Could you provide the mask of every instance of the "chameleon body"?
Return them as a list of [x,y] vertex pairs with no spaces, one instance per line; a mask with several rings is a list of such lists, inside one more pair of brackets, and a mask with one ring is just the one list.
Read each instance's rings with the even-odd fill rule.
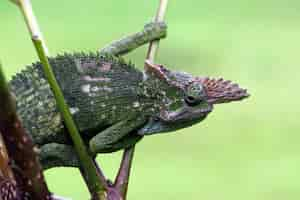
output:
[[[60,55],[49,60],[77,126],[84,140],[89,146],[92,153],[101,153],[112,152],[129,147],[136,143],[145,135],[171,131],[190,126],[203,120],[213,110],[213,104],[233,101],[242,99],[248,96],[247,92],[236,85],[222,79],[212,79],[201,77],[194,77],[186,73],[171,71],[162,66],[147,62],[148,70],[144,72],[140,71],[131,64],[127,63],[121,58],[102,54],[82,53]],[[64,153],[68,153],[73,156],[73,149],[61,116],[56,106],[56,102],[42,70],[41,63],[34,63],[21,72],[14,76],[10,82],[10,86],[16,97],[18,113],[26,129],[40,149],[40,156],[43,165],[48,166],[65,165],[62,161],[53,159],[49,148],[54,147]]]

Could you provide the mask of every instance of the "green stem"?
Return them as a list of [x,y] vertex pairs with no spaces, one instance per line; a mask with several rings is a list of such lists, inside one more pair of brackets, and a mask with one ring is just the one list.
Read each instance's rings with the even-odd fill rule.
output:
[[37,38],[32,39],[38,55],[43,65],[43,69],[46,77],[54,94],[55,98],[57,102],[58,109],[59,109],[64,119],[65,124],[74,143],[75,150],[77,151],[80,163],[84,171],[85,176],[91,191],[99,196],[103,196],[105,192],[105,185],[104,187],[105,180],[101,180],[103,179],[103,175],[98,173],[93,161],[89,154],[87,149],[78,131],[67,104],[65,101],[63,94],[58,84],[49,62],[49,61],[43,48],[42,41]]

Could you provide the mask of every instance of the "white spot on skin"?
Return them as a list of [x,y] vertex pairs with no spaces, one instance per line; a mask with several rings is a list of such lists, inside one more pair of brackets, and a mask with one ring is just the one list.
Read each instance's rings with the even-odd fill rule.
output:
[[96,86],[95,86],[91,88],[91,89],[92,92],[96,92],[100,89]]
[[101,105],[99,105],[103,108],[107,106],[106,105],[105,103],[101,103]]
[[41,101],[39,101],[38,104],[39,107],[42,107],[43,106],[43,102]]
[[112,110],[116,110],[118,108],[116,106],[112,106]]
[[105,91],[112,92],[113,90],[114,89],[104,86],[103,89]]
[[74,114],[80,111],[78,107],[71,107],[70,110],[71,114]]
[[91,88],[90,84],[85,84],[87,85],[82,85],[81,88],[82,92],[89,93]]
[[141,104],[137,101],[135,101],[134,103],[133,101],[133,106],[134,108],[138,108],[140,105]]
[[95,82],[109,82],[112,80],[110,78],[102,77],[97,77],[85,76],[82,78],[86,81]]
[[95,97],[98,96],[94,93],[89,93],[88,96],[91,97]]
[[101,116],[101,119],[105,119],[106,117],[105,113],[104,115],[103,113]]
[[105,72],[109,71],[110,69],[111,71],[111,64],[109,63],[104,63],[100,69],[100,71]]
[[112,92],[113,91],[112,88],[110,88],[106,86],[101,87],[95,86],[91,88],[92,93],[93,92],[102,91]]

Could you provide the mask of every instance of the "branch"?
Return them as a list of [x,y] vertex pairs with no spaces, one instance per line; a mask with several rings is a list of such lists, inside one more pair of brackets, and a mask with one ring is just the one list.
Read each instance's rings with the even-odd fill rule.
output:
[[[158,50],[159,44],[159,40],[155,40],[151,42],[150,41],[149,49],[148,47],[148,52],[146,58],[148,60],[149,60],[154,63],[155,58]],[[154,21],[158,23],[158,22],[162,22],[164,19],[164,18],[166,11],[168,3],[168,0],[160,0],[160,2],[158,10]],[[147,70],[147,65],[145,65],[145,70]]]
[[20,197],[20,191],[17,187],[17,183],[14,175],[10,165],[11,161],[8,155],[8,154],[2,135],[1,131],[0,133],[0,199],[7,199],[11,198],[16,199]]
[[100,53],[108,53],[114,55],[122,55],[126,54],[143,45],[151,41],[164,38],[166,37],[167,27],[165,23],[163,22],[153,22],[145,25],[143,30],[134,34],[125,37],[119,40],[115,41],[103,48],[103,49],[99,50]]
[[31,139],[22,126],[21,122],[16,113],[16,109],[14,97],[12,96],[10,92],[0,65],[0,105],[4,105],[0,107],[0,132],[3,134],[3,138],[7,148],[10,158],[14,160],[14,164],[16,165],[13,169],[14,175],[18,177],[22,183],[22,190],[26,193],[30,194],[31,198],[35,200],[42,199],[50,199],[51,196],[43,176],[42,169],[37,156],[34,149],[34,145]]
[[[15,181],[15,178],[12,170],[10,166],[11,161],[9,156],[8,155],[7,149],[1,132],[0,130],[0,177],[11,180],[11,181]],[[0,93],[6,91],[7,91],[8,88],[6,88],[3,77],[3,75],[4,74],[0,75]],[[1,110],[7,106],[5,105],[0,108],[0,114],[1,114]],[[0,65],[0,73],[2,73],[1,70],[1,62]],[[0,98],[5,98],[4,96],[0,96]],[[1,116],[0,117],[1,119]]]
[[115,181],[114,186],[119,192],[122,195],[123,199],[126,199],[128,187],[129,182],[130,172],[132,165],[135,148],[135,146],[134,146],[127,149],[125,149],[122,157],[122,161],[116,178]]

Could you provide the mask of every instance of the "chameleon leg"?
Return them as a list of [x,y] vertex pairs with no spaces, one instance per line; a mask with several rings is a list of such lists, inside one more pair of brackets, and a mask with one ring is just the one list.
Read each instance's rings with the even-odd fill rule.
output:
[[80,167],[80,163],[78,159],[77,155],[74,149],[71,145],[60,144],[56,143],[50,143],[44,145],[40,147],[39,156],[41,162],[44,170],[54,167],[62,166],[67,167]]
[[[105,149],[109,149],[114,144],[122,139],[139,127],[145,123],[147,121],[143,118],[139,118],[133,117],[132,118],[121,121],[111,126],[103,131],[99,133],[90,140],[89,143],[90,149],[92,153],[96,153],[101,152]],[[125,143],[124,146],[128,146]]]
[[128,186],[129,181],[130,173],[131,168],[134,154],[135,146],[135,145],[131,147],[124,150],[124,151],[121,164],[119,169],[118,174],[115,181],[114,186],[120,193],[124,198],[126,197]]

